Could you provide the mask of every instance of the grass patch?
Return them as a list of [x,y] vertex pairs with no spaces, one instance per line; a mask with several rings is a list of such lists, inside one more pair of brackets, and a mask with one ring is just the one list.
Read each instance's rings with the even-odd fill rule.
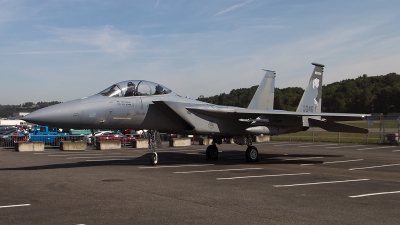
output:
[[377,120],[373,122],[373,126],[367,126],[367,122],[365,121],[360,121],[344,122],[341,123],[362,128],[378,128],[378,129],[384,126],[386,128],[393,128],[398,129],[399,127],[400,126],[398,121],[396,120],[385,120],[381,121]]
[[369,133],[368,136],[365,134],[343,133],[337,133],[322,131],[305,131],[301,132],[276,136],[271,136],[271,140],[276,141],[296,141],[317,142],[350,143],[358,143],[362,144],[371,143],[380,143],[381,138],[379,133]]

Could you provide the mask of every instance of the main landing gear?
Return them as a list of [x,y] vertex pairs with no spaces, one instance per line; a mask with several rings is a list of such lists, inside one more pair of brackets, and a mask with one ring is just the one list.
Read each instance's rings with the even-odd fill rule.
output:
[[[245,155],[246,157],[246,162],[250,163],[254,162],[258,162],[258,150],[256,147],[252,146],[252,141],[250,137],[248,135],[245,139],[245,142],[248,147],[247,147]],[[218,158],[218,147],[217,149],[215,138],[211,145],[208,146],[206,150],[206,156],[208,160],[217,160]]]
[[[159,140],[158,134],[159,135],[157,131],[148,131],[148,143],[149,147],[152,151],[150,157],[150,164],[154,166],[158,165],[158,156],[155,150],[155,147],[157,143],[157,136]],[[258,160],[258,151],[256,147],[252,146],[252,142],[250,137],[248,135],[244,140],[246,145],[248,146],[246,152],[245,157],[246,155],[246,162],[250,163],[259,161]],[[207,147],[206,152],[206,156],[208,160],[217,160],[218,158],[218,149],[216,145],[217,143],[220,144],[222,143],[222,140],[214,138],[212,144]]]
[[256,147],[252,146],[248,146],[247,150],[246,151],[246,162],[250,163],[253,162],[257,162],[258,160],[258,151]]
[[207,147],[206,151],[206,155],[207,159],[212,160],[217,160],[218,158],[218,149],[215,143],[213,142],[212,144]]
[[246,136],[245,142],[248,147],[247,146],[246,153],[246,162],[250,163],[253,162],[257,162],[258,160],[258,151],[256,147],[252,146],[252,140],[250,136]]

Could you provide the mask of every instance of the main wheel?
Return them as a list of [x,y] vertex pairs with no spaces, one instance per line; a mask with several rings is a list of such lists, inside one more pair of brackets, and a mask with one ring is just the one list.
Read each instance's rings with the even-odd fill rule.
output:
[[152,153],[151,153],[150,157],[150,161],[151,165],[156,166],[158,162],[158,156],[156,152]]
[[217,147],[213,145],[209,145],[206,150],[206,153],[207,159],[214,160],[218,159],[218,149]]
[[258,160],[258,152],[257,148],[253,146],[249,146],[246,151],[246,161],[249,162],[257,162]]

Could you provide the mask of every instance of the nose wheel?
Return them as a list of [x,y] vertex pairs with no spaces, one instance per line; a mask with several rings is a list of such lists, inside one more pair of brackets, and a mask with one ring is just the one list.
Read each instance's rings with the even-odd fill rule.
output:
[[156,135],[159,133],[156,131],[148,131],[148,138],[149,150],[150,148],[152,152],[150,156],[150,163],[152,166],[156,166],[158,162],[158,154],[157,154],[155,149],[156,141]]
[[158,156],[156,152],[152,152],[154,153],[151,153],[150,158],[150,164],[154,166],[156,166],[158,162]]

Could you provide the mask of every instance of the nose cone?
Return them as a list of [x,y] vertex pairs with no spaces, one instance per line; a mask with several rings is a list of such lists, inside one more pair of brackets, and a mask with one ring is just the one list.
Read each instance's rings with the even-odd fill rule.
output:
[[77,127],[81,124],[82,112],[82,107],[81,100],[74,100],[72,101],[63,103],[47,107],[33,112],[23,117],[23,121],[24,120],[31,123],[43,125],[59,127],[68,128],[72,128]]

